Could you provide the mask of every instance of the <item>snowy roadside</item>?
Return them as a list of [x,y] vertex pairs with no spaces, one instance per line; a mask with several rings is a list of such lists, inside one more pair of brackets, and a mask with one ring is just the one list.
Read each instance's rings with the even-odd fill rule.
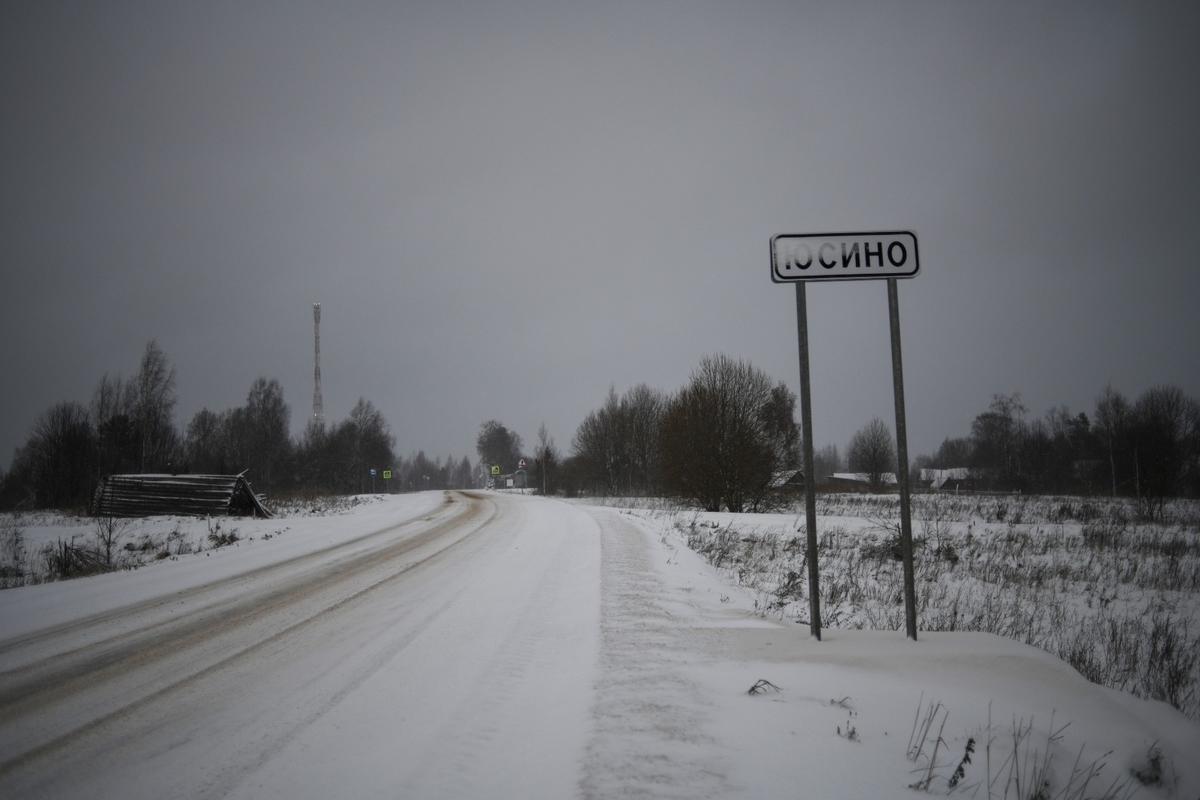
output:
[[[131,560],[129,568],[81,578],[9,588],[0,592],[0,640],[243,574],[344,543],[436,510],[444,500],[442,491],[400,495],[368,496],[342,509],[315,509],[310,505],[286,510],[285,514],[269,519],[234,518],[158,517],[130,520],[122,530],[120,556],[150,554],[148,561]],[[90,541],[94,535],[96,520],[41,514],[19,518],[27,553],[35,553],[58,541]],[[208,537],[214,532],[227,537],[224,544],[217,544]],[[168,548],[168,555],[160,559],[152,555]],[[142,551],[141,542],[154,542],[154,546]],[[132,552],[124,549],[125,542],[135,546]]]
[[[719,568],[687,545],[697,530],[739,532],[739,520],[613,509],[491,493],[461,506],[478,509],[460,518],[433,493],[390,498],[343,517],[296,519],[290,532],[140,569],[0,592],[0,636],[15,653],[9,665],[36,683],[42,667],[19,654],[40,646],[11,632],[89,616],[87,622],[33,635],[70,645],[63,657],[97,660],[103,671],[58,661],[82,702],[61,700],[58,680],[48,681],[35,708],[14,688],[8,709],[25,710],[25,725],[87,730],[77,739],[63,739],[71,758],[10,764],[9,787],[42,786],[47,796],[277,796],[561,797],[565,796],[911,798],[914,792],[981,798],[1194,797],[1200,794],[1200,726],[1169,706],[1096,685],[1050,654],[1010,639],[979,632],[925,632],[915,644],[896,631],[827,629],[820,643],[790,617],[761,609],[766,588],[738,580],[738,561]],[[292,563],[252,577],[247,571],[308,553],[319,563],[320,580],[289,585]],[[96,624],[95,613],[135,602],[138,597],[163,598],[150,616],[122,611]],[[186,585],[210,594],[221,576],[235,576],[190,617]],[[792,516],[783,514],[771,541],[794,535]],[[26,740],[30,731],[16,726],[11,741]]]
[[[892,631],[827,629],[821,643],[809,638],[807,626],[761,615],[761,589],[738,584],[736,566],[718,570],[687,546],[687,536],[668,514],[643,510],[594,510],[595,515],[615,515],[641,531],[662,585],[661,611],[670,619],[680,652],[661,658],[706,710],[678,715],[677,726],[693,729],[693,741],[708,742],[709,767],[722,780],[694,788],[700,796],[912,797],[912,789],[979,797],[1195,797],[1200,791],[1194,753],[1200,752],[1200,726],[1169,706],[1091,683],[1064,662],[1043,651],[999,636],[976,632],[923,632],[917,644]],[[752,696],[746,693],[760,679],[770,682]],[[793,532],[793,517],[774,521]],[[738,529],[737,521],[720,514],[723,524]],[[759,531],[766,523],[756,514]]]
[[[921,497],[913,514],[919,629],[927,631],[972,631],[993,633],[1038,647],[1058,656],[1096,683],[1167,702],[1196,719],[1200,717],[1200,567],[1200,511],[1193,502],[1171,503],[1167,519],[1151,522],[1129,517],[1123,501],[1007,497],[965,498]],[[820,497],[818,525],[821,604],[824,625],[844,629],[903,630],[903,604],[895,498],[852,495]],[[752,592],[754,611],[780,620],[808,620],[807,552],[802,516],[795,513],[741,514],[697,512],[654,501],[632,512],[660,527],[703,556],[732,582]]]

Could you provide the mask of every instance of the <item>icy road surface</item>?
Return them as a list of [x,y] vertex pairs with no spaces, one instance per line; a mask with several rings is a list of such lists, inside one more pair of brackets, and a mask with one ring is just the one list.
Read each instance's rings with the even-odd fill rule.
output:
[[[1094,686],[1048,655],[991,636],[943,634],[914,644],[893,633],[828,633],[825,642],[814,643],[800,626],[763,621],[739,609],[739,596],[693,555],[626,514],[555,501],[488,493],[454,493],[402,499],[327,523],[346,529],[330,543],[256,543],[252,549],[122,574],[0,592],[0,797],[246,798],[905,797],[915,769],[904,747],[921,693],[936,693],[951,711],[945,744],[956,761],[968,736],[979,737],[992,702],[1000,740],[1011,717],[1037,716],[1037,724],[1073,722],[1053,780],[1065,781],[1080,746],[1086,757],[1113,749],[1108,777],[1126,777],[1155,741],[1163,749],[1178,796],[1194,796],[1197,783],[1185,754],[1200,751],[1198,727],[1171,709]],[[760,677],[784,688],[779,694],[750,698],[745,690]]]

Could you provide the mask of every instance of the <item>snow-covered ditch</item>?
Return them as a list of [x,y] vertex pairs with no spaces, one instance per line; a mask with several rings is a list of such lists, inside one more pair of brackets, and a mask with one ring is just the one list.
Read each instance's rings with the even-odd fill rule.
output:
[[[1064,660],[1093,682],[1169,704],[1200,720],[1200,503],[1181,501],[1168,504],[1162,521],[1140,521],[1127,501],[1052,497],[965,497],[931,495],[914,498],[913,515],[919,628],[924,631],[980,631],[998,634],[1045,650]],[[803,508],[768,514],[703,513],[659,500],[614,500],[606,503],[641,506],[633,511],[668,536],[701,554],[732,583],[749,590],[755,611],[765,616],[807,623],[809,601]],[[821,610],[824,626],[843,629],[903,630],[904,619],[897,497],[882,495],[826,495],[819,498],[818,519]]]
[[102,529],[106,520],[45,512],[0,515],[0,586],[10,590],[0,592],[0,635],[8,636],[237,575],[321,550],[436,509],[444,500],[442,491],[400,495],[371,495],[315,500],[278,507],[274,518],[160,516],[116,521],[110,566],[99,564],[77,576],[55,574],[55,559],[65,546],[88,553],[93,561],[103,559]]
[[272,519],[221,516],[217,517],[163,516],[134,519],[81,517],[48,511],[0,514],[0,588],[29,585],[113,571],[135,569],[157,561],[172,560],[234,546],[281,537],[299,527],[306,532],[315,527],[306,520],[350,514],[368,505],[384,502],[386,495],[362,495],[345,497],[322,497],[306,500],[291,500],[275,505]]

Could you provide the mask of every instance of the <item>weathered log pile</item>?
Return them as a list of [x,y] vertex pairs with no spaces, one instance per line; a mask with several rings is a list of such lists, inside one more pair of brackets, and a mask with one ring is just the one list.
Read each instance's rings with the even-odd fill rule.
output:
[[93,498],[92,513],[97,516],[138,517],[157,515],[187,515],[206,516],[237,515],[269,518],[271,514],[254,493],[243,473],[238,475],[195,475],[139,474],[111,475],[101,480]]

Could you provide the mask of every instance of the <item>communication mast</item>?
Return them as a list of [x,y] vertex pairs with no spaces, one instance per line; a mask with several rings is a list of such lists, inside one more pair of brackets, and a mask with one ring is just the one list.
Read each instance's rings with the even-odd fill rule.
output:
[[317,423],[323,425],[324,421],[321,385],[320,354],[320,335],[321,303],[313,303],[314,333],[314,382],[313,405],[313,420]]

